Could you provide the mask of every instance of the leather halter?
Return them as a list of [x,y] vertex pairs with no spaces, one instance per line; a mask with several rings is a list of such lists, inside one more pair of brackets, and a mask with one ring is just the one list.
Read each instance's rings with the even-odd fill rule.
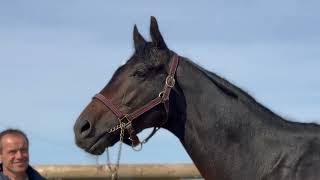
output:
[[[171,64],[169,72],[167,78],[166,76],[165,84],[163,89],[164,90],[159,93],[159,96],[155,98],[140,108],[130,113],[125,114],[121,111],[120,111],[118,107],[112,103],[112,100],[99,93],[100,94],[96,94],[93,98],[94,100],[94,98],[102,102],[107,108],[111,110],[121,123],[121,121],[126,119],[128,124],[126,127],[129,133],[131,142],[132,141],[133,146],[140,144],[140,141],[135,132],[135,131],[132,126],[132,121],[159,104],[163,103],[167,114],[168,116],[169,110],[169,97],[171,89],[174,87],[175,83],[175,77],[174,79],[175,74],[179,61],[179,56],[176,54],[174,54],[171,59]],[[154,134],[156,130],[154,128],[154,130],[151,134],[147,139],[148,139]]]

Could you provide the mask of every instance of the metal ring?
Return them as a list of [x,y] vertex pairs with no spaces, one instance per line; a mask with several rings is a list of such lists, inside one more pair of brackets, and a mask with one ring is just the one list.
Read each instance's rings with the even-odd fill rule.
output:
[[175,80],[173,76],[169,75],[168,77],[167,75],[166,81],[167,82],[165,82],[167,86],[171,88],[174,87],[175,83]]
[[140,143],[136,146],[131,145],[131,146],[134,151],[141,151],[142,149],[143,144],[141,143]]
[[161,91],[158,96],[161,98],[163,97],[164,91]]

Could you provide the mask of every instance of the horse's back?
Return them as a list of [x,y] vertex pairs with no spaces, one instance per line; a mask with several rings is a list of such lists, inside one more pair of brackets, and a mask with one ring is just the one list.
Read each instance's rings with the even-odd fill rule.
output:
[[298,169],[296,174],[297,180],[316,180],[320,179],[320,160],[313,160],[315,161],[305,162],[304,162],[302,166]]
[[319,138],[315,138],[308,143],[308,146],[304,154],[301,158],[297,166],[296,175],[296,179],[299,180],[315,180],[320,179],[320,140]]
[[276,162],[274,167],[271,173],[264,176],[261,180],[320,180],[320,138],[315,138],[305,137],[300,142],[296,140],[295,148],[288,148],[286,152],[283,151],[281,155]]

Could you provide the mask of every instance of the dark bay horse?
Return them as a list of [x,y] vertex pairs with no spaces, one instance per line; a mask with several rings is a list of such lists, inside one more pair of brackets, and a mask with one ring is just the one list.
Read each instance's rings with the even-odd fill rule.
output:
[[121,129],[125,127],[124,140],[128,143],[130,139],[133,145],[139,144],[136,134],[149,127],[164,127],[178,137],[184,147],[205,179],[212,180],[320,180],[320,126],[312,123],[300,123],[287,121],[260,104],[248,94],[219,76],[200,67],[184,57],[179,56],[168,48],[160,32],[155,18],[151,17],[150,33],[152,41],[148,42],[140,35],[135,25],[133,35],[135,51],[128,61],[116,71],[108,84],[97,94],[83,111],[74,125],[74,131],[77,145],[92,154],[102,154],[106,148],[115,144],[119,139]]

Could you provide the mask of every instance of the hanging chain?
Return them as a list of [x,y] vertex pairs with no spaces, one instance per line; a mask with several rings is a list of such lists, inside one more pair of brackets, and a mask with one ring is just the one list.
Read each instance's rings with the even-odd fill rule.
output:
[[[118,172],[120,161],[121,154],[123,141],[124,137],[125,128],[129,125],[131,124],[131,122],[123,123],[122,120],[127,117],[123,117],[125,118],[117,119],[119,120],[119,124],[113,128],[108,131],[110,133],[114,132],[120,129],[119,147],[117,159],[116,163],[113,166],[115,167],[112,167],[110,157],[108,148],[106,148],[107,158],[107,164],[108,168],[111,173],[111,179],[113,180],[117,180],[118,178]],[[158,127],[156,128],[154,128],[154,129],[149,136],[145,138],[142,142],[140,142],[138,147],[136,147],[132,146],[132,150],[133,149],[136,151],[140,151],[142,148],[143,144],[147,143],[147,142],[160,128]]]
[[109,153],[108,148],[106,148],[107,156],[107,161],[108,169],[110,170],[111,174],[111,179],[113,180],[117,180],[118,178],[118,172],[120,161],[122,146],[124,134],[125,127],[129,124],[127,123],[122,123],[121,120],[123,119],[119,119],[120,124],[115,127],[117,128],[113,128],[109,131],[113,130],[112,132],[116,131],[116,130],[120,129],[120,136],[119,147],[117,159],[116,164],[112,167]]

